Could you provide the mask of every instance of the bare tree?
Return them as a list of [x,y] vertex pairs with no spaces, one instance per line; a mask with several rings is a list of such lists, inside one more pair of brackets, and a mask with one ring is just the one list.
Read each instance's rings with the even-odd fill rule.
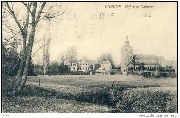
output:
[[133,66],[133,72],[135,70],[135,66],[139,63],[137,63],[138,56],[134,55],[130,56],[128,56],[126,63],[127,61],[126,66],[127,69]]
[[43,27],[47,30],[46,31],[42,39],[43,39],[43,44],[39,49],[43,48],[43,71],[45,76],[47,74],[50,63],[50,50],[49,52],[50,48],[50,43],[52,39],[51,38],[51,34],[50,29],[51,31],[51,26],[53,26],[55,22],[56,24],[58,21],[58,16],[63,15],[65,12],[67,8],[66,6],[65,11],[62,7],[62,3],[61,2],[55,3],[57,2],[52,2],[48,4],[47,3],[45,10],[46,11],[43,15],[43,17],[42,17],[45,22],[46,29],[45,27]]
[[66,60],[66,58],[65,54],[62,54],[60,58],[60,61],[61,65],[64,65]]
[[[18,70],[18,74],[17,74],[16,79],[15,88],[14,86],[15,93],[20,93],[26,82],[27,78],[28,67],[30,62],[32,50],[35,40],[35,36],[38,25],[41,20],[46,17],[46,19],[48,15],[50,20],[51,19],[54,18],[58,15],[54,14],[57,12],[51,12],[53,10],[49,10],[49,12],[45,11],[46,6],[47,6],[46,2],[7,2],[3,2],[3,8],[5,12],[3,14],[4,18],[6,15],[4,14],[8,13],[7,17],[9,14],[13,20],[17,28],[18,26],[18,31],[15,33],[19,33],[20,36],[22,40],[22,46],[20,54],[20,65]],[[18,13],[21,11],[19,9],[19,12],[16,8],[20,7],[19,6],[21,7],[22,14]],[[46,14],[46,13],[50,14],[50,11],[52,14],[51,16]],[[51,8],[53,7],[52,5]],[[63,11],[62,14],[64,13]]]
[[65,53],[61,55],[60,60],[63,65],[65,62],[65,61],[70,64],[71,64],[76,61],[77,61],[77,52],[75,47],[71,47],[67,48],[67,49]]
[[102,62],[100,61],[105,61],[108,60],[113,66],[114,64],[114,63],[111,53],[103,53],[98,59],[98,61]]
[[67,49],[66,54],[66,58],[68,62],[72,63],[76,61],[77,59],[77,52],[75,47],[71,47]]
[[[15,42],[20,44],[21,45],[20,58],[20,63],[18,71],[18,73],[16,76],[16,82],[14,88],[14,90],[16,94],[20,93],[26,82],[27,78],[28,70],[30,62],[32,56],[31,55],[34,43],[39,42],[37,40],[35,41],[35,35],[38,29],[39,27],[40,29],[39,21],[43,22],[41,21],[48,19],[48,21],[52,21],[52,19],[54,19],[63,14],[64,14],[65,10],[60,13],[59,10],[62,5],[62,3],[58,6],[55,9],[54,6],[56,6],[56,3],[50,3],[46,4],[46,2],[2,2],[2,6],[3,12],[2,16],[3,16],[2,22],[3,24],[3,32],[10,32],[13,40],[12,42]],[[3,35],[4,37],[9,36],[9,34],[7,35]],[[22,8],[20,9],[17,8]]]
[[[46,4],[46,2],[22,2],[26,11],[25,18],[24,16],[23,22],[19,21],[18,16],[20,14],[16,14],[12,4],[14,3],[11,3],[11,7],[9,2],[7,2],[5,3],[7,10],[11,16],[14,20],[14,21],[18,27],[21,34],[22,40],[22,44],[23,44],[20,57],[21,57],[21,60],[17,76],[16,77],[17,80],[15,86],[15,91],[16,93],[20,93],[26,82],[27,78],[28,68],[30,61],[31,57],[32,49],[33,46],[36,29],[38,22],[40,21],[41,15]],[[16,3],[13,5],[17,5]],[[38,8],[39,7],[41,8]]]

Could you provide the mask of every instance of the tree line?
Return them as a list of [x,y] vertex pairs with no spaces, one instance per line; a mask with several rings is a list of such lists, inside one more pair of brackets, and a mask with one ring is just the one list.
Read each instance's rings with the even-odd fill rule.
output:
[[[60,55],[59,60],[52,61],[49,65],[48,67],[48,71],[47,74],[50,75],[56,75],[73,74],[90,74],[88,73],[71,72],[70,68],[73,63],[77,63],[79,60],[77,59],[77,55],[78,55],[76,47],[72,47],[74,46],[70,47],[69,47]],[[99,68],[101,63],[103,62],[101,61],[106,61],[108,60],[114,68],[114,63],[112,55],[109,53],[105,53],[101,54],[96,60],[93,60],[96,62],[94,66],[95,66],[95,69],[98,69]],[[38,64],[34,65],[34,75],[41,75],[45,74],[43,72],[43,65],[39,65]],[[85,56],[80,59],[81,60],[92,61],[90,60]],[[91,69],[92,71],[92,67],[90,67]],[[93,71],[95,71],[94,69]]]

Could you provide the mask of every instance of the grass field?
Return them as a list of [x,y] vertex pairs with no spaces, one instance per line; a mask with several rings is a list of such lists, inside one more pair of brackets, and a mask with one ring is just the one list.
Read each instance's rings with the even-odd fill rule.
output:
[[[3,112],[56,112],[60,113],[65,112],[69,113],[76,112],[80,113],[85,112],[91,113],[106,112],[142,112],[177,112],[177,78],[145,78],[137,76],[109,75],[105,76],[99,75],[100,76],[94,75],[61,75],[59,76],[36,76],[28,77],[26,89],[24,90],[24,94],[15,98],[7,99],[3,99]],[[40,88],[39,85],[39,79],[40,81]]]

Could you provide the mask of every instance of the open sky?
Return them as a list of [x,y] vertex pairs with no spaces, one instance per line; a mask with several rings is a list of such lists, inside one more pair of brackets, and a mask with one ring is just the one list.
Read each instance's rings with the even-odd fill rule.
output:
[[[177,12],[176,3],[172,3],[166,2],[167,3],[159,2],[144,3],[142,2],[138,3],[126,2],[99,2],[101,3],[93,2],[76,2],[72,3],[68,2],[69,3],[63,3],[63,9],[67,8],[64,14],[53,22],[50,27],[51,38],[50,49],[50,61],[58,60],[60,56],[67,48],[72,46],[76,47],[78,54],[78,58],[85,56],[90,59],[95,59],[103,53],[111,53],[116,64],[119,64],[121,61],[121,47],[124,45],[125,39],[127,36],[131,46],[133,47],[134,53],[149,54],[154,54],[158,56],[164,56],[165,59],[169,60],[177,58]],[[49,35],[45,27],[46,33],[44,31],[38,32],[36,37],[41,38],[44,34]],[[35,58],[36,61],[42,57],[42,53],[38,53]],[[116,5],[115,8],[110,8],[111,5]],[[35,45],[34,50],[39,47]],[[146,6],[151,6],[147,8],[143,8]]]

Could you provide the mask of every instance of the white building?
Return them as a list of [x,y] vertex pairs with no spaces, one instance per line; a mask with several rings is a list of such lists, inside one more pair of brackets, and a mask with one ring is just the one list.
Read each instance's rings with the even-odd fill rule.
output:
[[82,72],[86,72],[90,71],[94,69],[94,63],[93,62],[89,60],[83,59],[84,60],[79,60],[75,63],[72,63],[70,70],[73,72],[77,72],[78,71]]
[[112,71],[112,66],[110,62],[107,60],[105,62],[104,60],[101,64],[100,68],[96,70],[96,74],[106,75],[110,75],[111,69]]

